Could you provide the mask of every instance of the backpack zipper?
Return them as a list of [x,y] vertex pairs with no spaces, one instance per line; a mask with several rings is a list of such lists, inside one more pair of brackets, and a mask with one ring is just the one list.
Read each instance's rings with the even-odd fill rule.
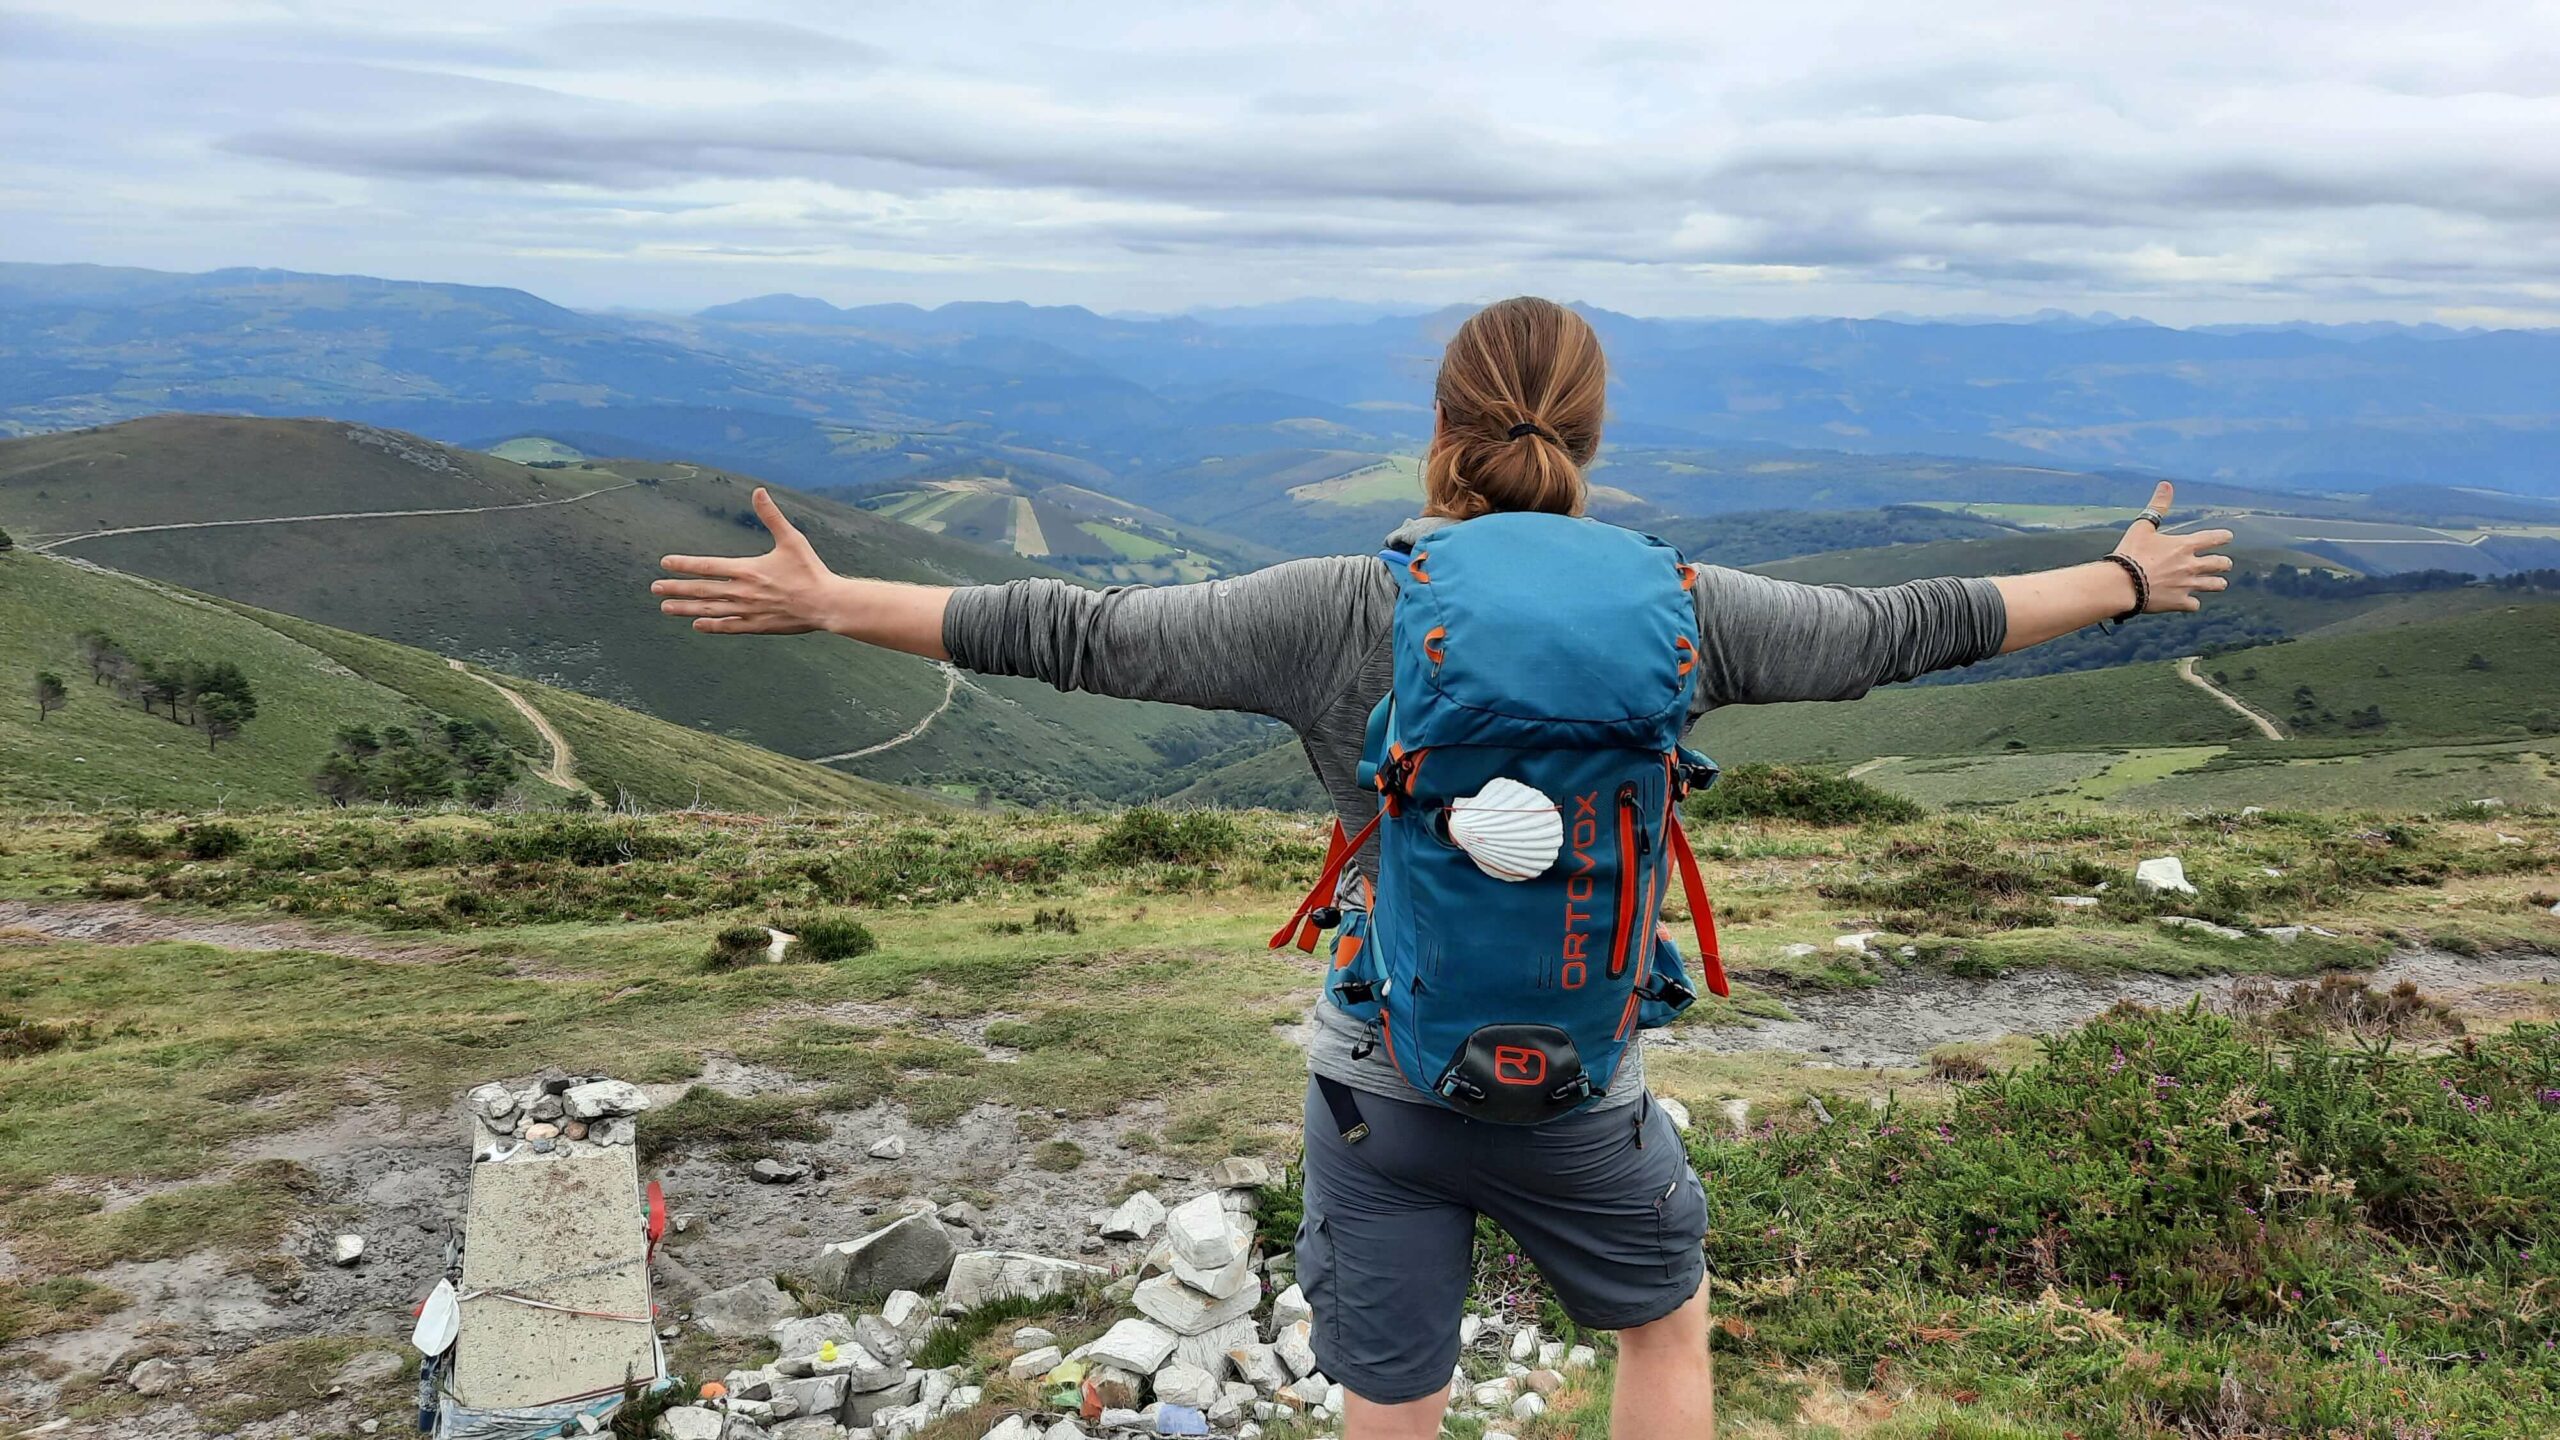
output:
[[1619,867],[1616,928],[1613,940],[1609,972],[1612,980],[1623,975],[1628,964],[1637,906],[1637,883],[1643,857],[1649,847],[1636,819],[1640,805],[1639,786],[1629,781],[1617,790]]

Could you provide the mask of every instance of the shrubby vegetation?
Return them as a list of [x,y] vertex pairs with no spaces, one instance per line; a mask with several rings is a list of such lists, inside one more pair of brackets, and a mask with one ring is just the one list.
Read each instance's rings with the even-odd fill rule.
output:
[[2125,1008],[2049,1044],[2037,1062],[1962,1088],[1943,1117],[1840,1106],[1837,1124],[1766,1124],[1749,1140],[1696,1137],[1691,1150],[1718,1208],[1709,1244],[1732,1334],[1747,1354],[1797,1363],[1837,1362],[1853,1385],[1897,1378],[1984,1397],[2015,1417],[2068,1423],[2080,1434],[2510,1435],[2560,1401],[2560,1073],[2560,1030],[2532,1025],[2435,1055],[2335,1046],[2314,1033],[2290,1050],[2230,1019],[2196,1011],[2165,1015]]
[[1925,812],[1917,802],[1829,769],[1783,764],[1742,764],[1723,772],[1713,787],[1693,795],[1685,807],[1687,815],[1701,821],[1743,818],[1790,820],[1825,826],[1906,823],[1920,819]]
[[519,761],[490,723],[433,716],[422,735],[408,727],[355,725],[341,728],[314,778],[314,788],[336,806],[367,802],[403,806],[424,806],[457,799],[486,810],[503,800],[519,774]]
[[[120,697],[139,704],[146,713],[157,714],[164,705],[171,721],[202,729],[210,749],[233,737],[258,713],[258,697],[246,676],[234,661],[161,660],[137,655],[103,631],[87,630],[75,637],[76,649],[94,684],[110,686]],[[43,681],[51,676],[38,677],[39,708],[43,708]],[[63,688],[55,678],[54,690]]]

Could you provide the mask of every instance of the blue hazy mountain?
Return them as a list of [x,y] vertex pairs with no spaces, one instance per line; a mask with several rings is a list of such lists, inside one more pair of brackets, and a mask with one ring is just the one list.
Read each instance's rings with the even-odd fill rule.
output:
[[[1426,435],[1431,366],[1463,307],[1408,314],[1314,300],[1200,316],[1134,317],[1017,303],[839,306],[812,297],[770,294],[684,316],[581,313],[508,289],[247,269],[191,275],[85,266],[0,265],[0,433],[37,433],[174,410],[343,416],[473,445],[525,432],[579,436],[621,454],[710,460],[809,485],[864,486],[953,465],[1144,493],[1152,505],[1213,457],[1391,453]],[[2158,472],[2264,488],[2330,490],[2429,485],[2560,495],[2548,454],[2560,433],[2560,332],[2383,325],[2243,325],[2177,329],[2123,316],[2050,313],[1966,323],[1917,318],[1778,321],[1646,318],[1586,308],[1610,347],[1615,451],[1811,450],[1853,456],[1936,455],[2025,470]],[[1914,498],[1907,492],[1846,497],[1861,506]]]

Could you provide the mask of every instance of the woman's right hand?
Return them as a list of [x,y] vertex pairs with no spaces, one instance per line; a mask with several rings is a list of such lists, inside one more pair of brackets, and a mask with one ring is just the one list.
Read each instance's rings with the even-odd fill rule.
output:
[[699,579],[659,579],[651,587],[666,615],[691,618],[695,631],[726,634],[796,634],[840,627],[844,580],[827,567],[801,532],[784,517],[765,489],[759,486],[752,495],[753,509],[775,542],[766,555],[739,558],[671,555],[661,559],[664,570]]

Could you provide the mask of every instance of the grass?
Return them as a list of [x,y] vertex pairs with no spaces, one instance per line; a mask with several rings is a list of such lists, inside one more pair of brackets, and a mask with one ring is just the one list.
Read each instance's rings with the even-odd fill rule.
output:
[[2054,1043],[2033,1063],[1961,1088],[1940,1118],[1844,1109],[1833,1126],[1780,1127],[1748,1142],[1697,1136],[1692,1154],[1722,1208],[1709,1242],[1736,1360],[1792,1368],[1828,1360],[1854,1389],[1918,1390],[2037,1435],[2140,1436],[2204,1433],[2487,1436],[2529,1433],[2560,1413],[2560,1365],[2546,1293],[2560,1276],[2549,1154],[2560,1142],[2560,1032],[2531,1027],[2441,1056],[2362,1051],[2316,1041],[2282,1048],[2221,1017],[2120,1012]]
[[[2553,678],[2560,675],[2560,605],[2523,603],[2453,619],[2340,637],[2293,641],[2226,655],[2211,663],[2235,694],[2278,719],[2295,737],[2398,741],[2526,737],[2538,719],[2556,715]],[[2356,716],[2378,706],[2381,724],[2357,727]]]
[[[0,1322],[26,1335],[78,1327],[120,1298],[75,1285],[95,1263],[217,1246],[253,1268],[331,1203],[291,1166],[239,1166],[240,1144],[359,1101],[434,1109],[479,1079],[554,1066],[663,1082],[693,1077],[716,1055],[770,1071],[778,1082],[744,1098],[697,1084],[641,1127],[649,1164],[686,1152],[742,1161],[824,1139],[837,1115],[893,1098],[927,1127],[993,1102],[1039,1117],[1026,1164],[1092,1174],[1104,1153],[1049,1126],[1116,1118],[1132,1148],[1113,1163],[1169,1173],[1239,1150],[1283,1157],[1293,1135],[1304,1061],[1286,1034],[1303,1016],[1316,962],[1260,944],[1322,857],[1311,817],[1140,810],[1101,815],[952,813],[887,824],[702,818],[240,814],[209,825],[28,816],[0,826],[0,895],[51,903],[131,889],[175,917],[228,912],[310,927],[307,950],[252,953],[177,941],[122,946],[0,937],[0,1010],[52,1038],[0,1060],[0,1232],[41,1237],[49,1262],[0,1286]],[[2370,960],[2413,937],[2489,949],[2552,943],[2560,819],[2528,807],[2396,817],[2071,812],[1926,815],[1889,824],[1806,822],[1867,820],[1868,786],[1763,775],[1728,794],[1751,810],[1694,827],[1721,909],[1738,996],[1683,1030],[1785,1016],[1776,979],[1860,986],[1899,972],[1988,973],[2025,966],[2289,975]],[[1899,1238],[1948,1228],[1934,1209],[1883,1233],[1865,1271],[1833,1252],[1885,1191],[1863,1177],[1818,1204],[1803,1197],[1822,1167],[1866,1162],[1849,1151],[1817,1151],[1796,1170],[1746,1169],[1716,1141],[1718,1230],[1723,1270],[1728,1413],[1811,1436],[1824,1406],[1883,1408],[1883,1425],[2000,1423],[2037,1436],[2133,1434],[2089,1419],[2153,1382],[2113,1378],[2136,1348],[2174,1368],[2239,1363],[2327,1377],[2347,1360],[2248,1350],[2241,1322],[2114,1310],[2135,1346],[2082,1353],[2052,1333],[2093,1323],[2004,1271],[1965,1279]],[[1846,1071],[1788,1051],[1721,1053],[1673,1042],[1648,1049],[1652,1083],[1694,1106],[1702,1133],[1724,1129],[1718,1101],[1746,1099],[1769,1147],[1804,1133],[1875,1133],[1860,1100],[1939,1112],[2041,1060],[2023,1041],[1951,1050],[1912,1070]],[[2273,1045],[2359,1034],[2364,1045],[2504,1044],[2504,1021],[2424,1039],[2423,1005],[2339,986],[2303,1000],[2280,995],[2249,1023]],[[2129,890],[2135,860],[2178,852],[2204,894],[2177,907],[2214,918],[2322,922],[2338,939],[2224,941],[2163,928]],[[813,915],[859,924],[877,947],[824,964],[704,968],[715,940],[760,952],[765,924]],[[1608,1396],[1601,1374],[1522,1438],[1589,1432]],[[1889,918],[1918,956],[1849,957],[1828,937]],[[2046,1182],[2024,1137],[1988,1189],[2074,1185],[2092,1159]],[[384,933],[429,948],[394,962],[329,951]],[[2045,897],[2102,882],[2108,905],[2056,916]],[[113,1211],[82,1199],[89,1179],[112,1179],[144,1197]],[[1826,1095],[1840,1126],[1813,1132],[1806,1095]],[[943,1342],[983,1362],[992,1333]],[[2098,1305],[2070,1271],[2059,1303]],[[1740,1232],[1776,1223],[1788,1245]],[[1286,1227],[1276,1193],[1262,1222]]]
[[2029,751],[2119,750],[2138,745],[2219,743],[2253,734],[2242,720],[2161,665],[2133,666],[1979,684],[1895,687],[1875,692],[1854,705],[1807,703],[1727,708],[1710,713],[1693,734],[1692,742],[1722,761],[1859,761],[1882,755],[1997,755],[2012,746]]

